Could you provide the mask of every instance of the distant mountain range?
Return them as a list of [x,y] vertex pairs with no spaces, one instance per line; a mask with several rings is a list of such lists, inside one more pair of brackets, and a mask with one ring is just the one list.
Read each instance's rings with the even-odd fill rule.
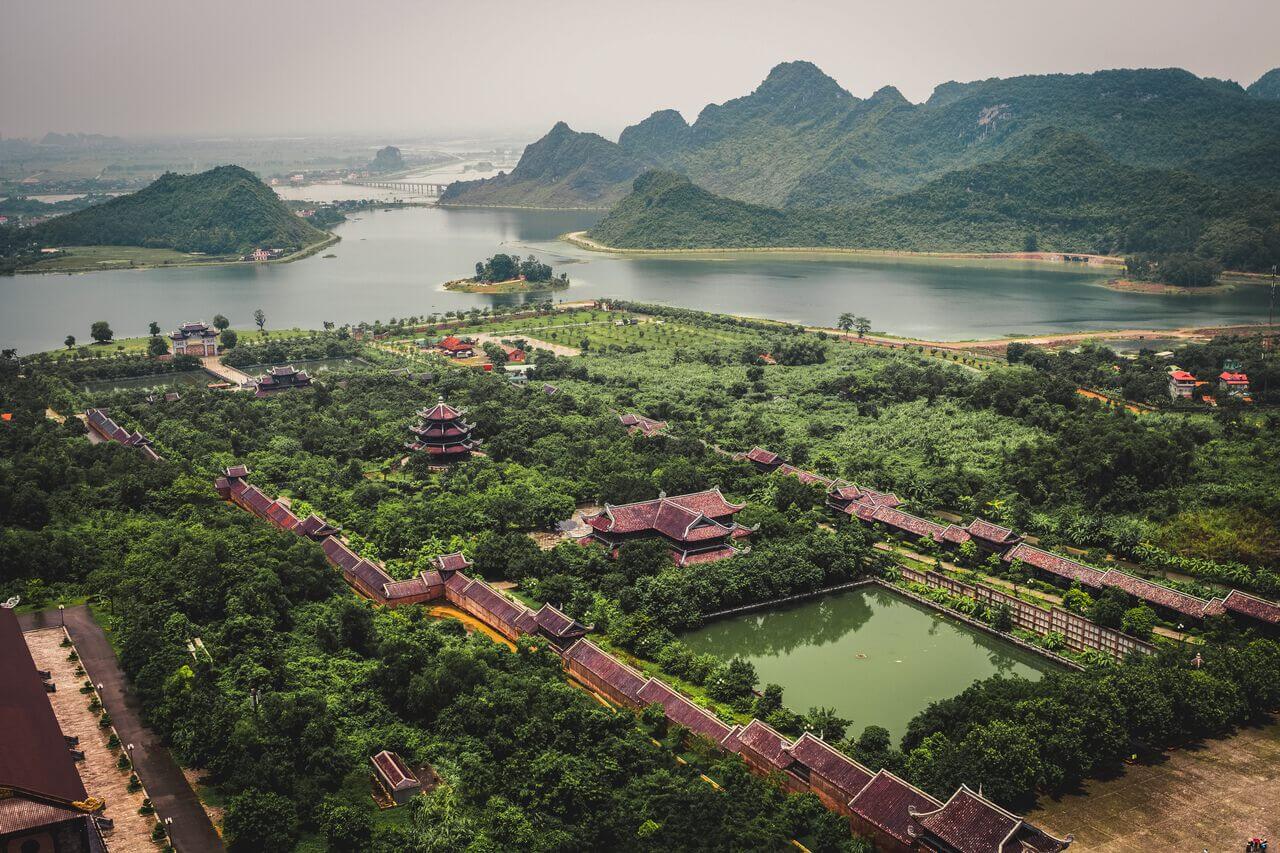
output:
[[294,214],[274,192],[249,171],[237,166],[222,166],[202,173],[187,175],[167,173],[142,190],[110,200],[9,235],[13,240],[50,246],[87,245],[141,246],[213,254],[244,253],[258,247],[301,247],[323,240],[325,234]]
[[[752,94],[704,109],[692,125],[673,110],[660,111],[623,131],[616,143],[559,124],[530,147],[510,174],[450,186],[444,203],[618,208],[592,235],[613,245],[783,245],[849,245],[912,248],[1021,249],[1031,233],[1048,249],[1127,251],[1138,245],[1199,244],[1211,221],[1241,219],[1258,232],[1232,236],[1256,244],[1236,255],[1280,255],[1276,225],[1274,194],[1280,185],[1280,70],[1266,74],[1248,89],[1176,69],[1103,71],[1089,74],[1031,76],[939,85],[924,104],[912,104],[890,86],[863,100],[852,95],[810,62],[779,64]],[[697,218],[681,204],[720,212],[726,219]],[[684,218],[692,230],[663,224]],[[1139,240],[1145,216],[1153,234]],[[1182,228],[1176,241],[1162,231]],[[636,182],[650,170],[665,173]]]

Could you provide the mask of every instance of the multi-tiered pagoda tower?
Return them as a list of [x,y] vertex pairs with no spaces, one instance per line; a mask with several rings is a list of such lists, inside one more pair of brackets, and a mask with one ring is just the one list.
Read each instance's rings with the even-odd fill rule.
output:
[[411,450],[426,452],[434,462],[449,463],[468,459],[476,444],[470,436],[475,426],[464,421],[464,413],[446,404],[442,396],[433,408],[419,410],[416,414],[421,421],[410,428],[415,437],[405,445]]

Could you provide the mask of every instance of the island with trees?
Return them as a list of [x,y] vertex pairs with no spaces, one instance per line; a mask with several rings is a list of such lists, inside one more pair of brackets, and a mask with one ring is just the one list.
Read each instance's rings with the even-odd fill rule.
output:
[[565,273],[555,276],[552,266],[538,261],[532,254],[522,260],[518,255],[499,253],[485,260],[476,262],[474,276],[448,282],[444,285],[444,289],[476,293],[505,293],[554,290],[568,287],[571,283]]

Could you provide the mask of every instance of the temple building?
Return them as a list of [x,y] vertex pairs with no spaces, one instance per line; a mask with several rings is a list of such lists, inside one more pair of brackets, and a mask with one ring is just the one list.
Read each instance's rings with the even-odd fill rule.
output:
[[771,472],[775,470],[783,463],[783,459],[777,454],[757,446],[752,448],[745,456],[745,459],[753,464],[756,468],[762,472]]
[[450,358],[471,358],[475,353],[475,347],[473,343],[463,340],[451,335],[440,341],[436,346],[443,354]]
[[175,356],[180,355],[187,355],[200,357],[218,355],[218,349],[217,339],[219,332],[214,328],[202,322],[183,323],[177,330],[169,333],[171,354]]
[[85,422],[91,431],[103,439],[133,448],[150,461],[158,461],[162,459],[153,448],[151,440],[139,431],[130,432],[117,424],[114,420],[110,418],[105,410],[96,408],[85,411]]
[[425,452],[435,461],[443,463],[468,460],[477,443],[472,438],[473,425],[464,420],[464,412],[447,405],[442,396],[434,407],[421,409],[416,414],[420,421],[410,428],[415,437],[405,444],[409,450]]
[[941,807],[930,810],[911,806],[909,813],[913,824],[909,829],[922,849],[944,853],[986,853],[993,850],[1002,853],[1059,853],[1072,843],[1072,835],[1060,840],[987,799],[964,785],[959,788]]
[[646,538],[661,537],[672,551],[678,566],[728,557],[738,552],[730,541],[750,535],[751,530],[740,525],[734,520],[734,515],[746,506],[728,502],[717,488],[706,491],[673,497],[664,494],[653,500],[617,506],[606,503],[602,511],[583,520],[593,529],[583,541],[593,540],[602,543],[612,552],[627,541]]
[[309,387],[312,381],[307,372],[299,370],[291,364],[282,366],[274,366],[254,380],[255,396],[261,398],[277,392]]
[[376,780],[386,793],[387,797],[393,801],[395,805],[403,805],[423,790],[423,785],[398,754],[387,750],[383,750],[370,758]]
[[620,423],[625,427],[628,433],[633,435],[639,433],[646,437],[653,437],[666,428],[668,422],[652,419],[635,413],[628,413],[619,416]]

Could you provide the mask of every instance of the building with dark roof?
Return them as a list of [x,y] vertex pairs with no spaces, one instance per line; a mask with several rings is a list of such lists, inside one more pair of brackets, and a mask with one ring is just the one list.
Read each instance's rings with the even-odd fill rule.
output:
[[771,472],[777,469],[783,462],[782,458],[777,454],[757,446],[748,451],[744,458],[751,463],[759,470],[763,472]]
[[130,432],[117,424],[103,409],[94,408],[86,411],[85,421],[90,430],[104,439],[137,450],[150,461],[158,461],[162,459],[153,448],[151,440],[138,431]]
[[257,377],[253,382],[256,397],[262,398],[278,392],[310,387],[312,380],[306,372],[299,370],[292,365],[270,367],[267,372]]
[[90,800],[51,705],[42,675],[38,672],[13,610],[0,606],[0,789],[10,794],[0,797],[0,850],[45,853],[97,853],[105,850],[94,816],[102,807],[102,802]]
[[409,429],[415,436],[405,444],[408,450],[427,453],[433,462],[447,463],[468,460],[476,445],[471,436],[475,425],[465,422],[464,412],[446,404],[442,396],[434,407],[421,409],[416,414],[420,421]]
[[639,433],[646,437],[653,437],[666,428],[668,422],[652,419],[638,414],[628,413],[619,416],[620,423],[626,428],[629,435]]
[[897,850],[916,850],[916,831],[912,810],[923,810],[940,806],[936,799],[890,772],[882,769],[847,803],[854,832],[872,838],[878,849]]
[[1067,848],[1073,840],[1071,836],[1061,839],[1052,836],[992,802],[963,784],[944,804],[931,810],[918,807],[909,808],[914,825],[910,829],[924,849],[948,853],[1056,853]]
[[670,548],[677,563],[683,565],[731,556],[738,552],[730,542],[750,534],[750,530],[737,524],[732,517],[745,506],[728,502],[716,487],[707,491],[672,497],[661,495],[658,499],[617,506],[607,503],[601,512],[583,519],[591,529],[588,538],[601,542],[612,551],[627,542],[644,538],[660,537]]
[[187,355],[199,357],[218,355],[218,346],[217,339],[219,332],[214,328],[201,321],[182,324],[179,328],[169,334],[171,354],[175,356],[180,355]]
[[423,790],[421,783],[399,755],[391,751],[383,750],[370,758],[375,777],[391,799],[398,805],[403,805]]
[[565,667],[569,674],[584,685],[619,706],[638,708],[643,704],[638,696],[648,679],[645,675],[608,654],[590,641],[584,638],[572,644],[563,654]]

